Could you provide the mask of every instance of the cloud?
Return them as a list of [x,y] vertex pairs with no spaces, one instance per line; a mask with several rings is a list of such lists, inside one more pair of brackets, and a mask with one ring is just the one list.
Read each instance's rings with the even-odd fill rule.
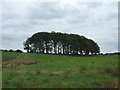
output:
[[32,3],[34,2],[26,3],[22,3],[13,2],[9,3],[2,3],[2,7],[3,11],[2,15],[3,17],[3,37],[2,39],[4,43],[3,44],[3,48],[7,48],[8,49],[12,48],[16,49],[19,48],[23,50],[23,41],[24,41],[33,34],[37,32],[48,31],[48,32],[53,31],[69,33],[74,33],[85,36],[92,39],[96,41],[101,48],[102,53],[103,52],[107,52],[118,51],[118,23],[118,19],[117,2],[110,2],[112,3],[104,2],[70,2],[72,3],[66,2],[46,2]]

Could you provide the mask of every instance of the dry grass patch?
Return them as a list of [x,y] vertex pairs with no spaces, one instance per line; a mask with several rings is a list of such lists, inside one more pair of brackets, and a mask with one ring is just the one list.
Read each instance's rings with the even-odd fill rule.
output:
[[19,65],[23,64],[26,65],[37,64],[38,62],[34,60],[22,59],[13,59],[15,60],[7,61],[2,63],[4,69],[5,67],[9,67],[13,68],[11,67],[15,68],[17,64],[18,65]]
[[101,68],[98,70],[96,71],[98,72],[106,74],[111,74],[117,76],[118,76],[118,68],[116,67],[103,67],[105,68]]
[[55,71],[51,73],[55,74],[62,74],[64,72],[62,71]]

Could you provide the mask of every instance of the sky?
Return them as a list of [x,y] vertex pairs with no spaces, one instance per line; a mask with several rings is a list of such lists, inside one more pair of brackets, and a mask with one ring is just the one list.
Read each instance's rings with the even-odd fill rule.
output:
[[0,5],[2,8],[2,12],[0,12],[2,16],[2,37],[0,36],[2,39],[2,49],[19,49],[24,50],[23,47],[23,42],[29,37],[38,32],[49,32],[53,31],[57,32],[70,33],[82,35],[86,37],[95,41],[100,47],[100,51],[103,53],[110,52],[114,52],[118,51],[118,3],[116,2],[7,2],[3,3],[0,3]]

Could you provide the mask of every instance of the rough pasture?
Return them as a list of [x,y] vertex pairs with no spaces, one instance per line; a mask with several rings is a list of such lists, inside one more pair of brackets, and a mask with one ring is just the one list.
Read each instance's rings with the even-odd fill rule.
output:
[[2,58],[3,64],[3,70],[2,74],[3,78],[2,79],[3,83],[3,88],[98,88],[113,87],[111,88],[117,87],[118,83],[118,56],[112,55],[114,56],[85,56],[81,57],[69,56],[56,55],[38,54],[24,54],[9,52],[3,52],[2,54],[3,60]]

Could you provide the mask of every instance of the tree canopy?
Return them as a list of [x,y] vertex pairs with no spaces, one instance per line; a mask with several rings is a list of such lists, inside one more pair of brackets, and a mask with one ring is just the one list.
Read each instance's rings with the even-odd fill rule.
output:
[[89,55],[98,54],[100,51],[100,49],[96,42],[95,42],[91,39],[89,39],[83,36],[81,36],[77,34],[69,34],[65,33],[55,32],[52,31],[51,33],[45,32],[39,32],[32,35],[31,37],[27,38],[27,40],[23,43],[24,45],[24,49],[27,50],[28,54],[29,52],[34,53],[48,53],[61,54],[65,54],[80,55]]

